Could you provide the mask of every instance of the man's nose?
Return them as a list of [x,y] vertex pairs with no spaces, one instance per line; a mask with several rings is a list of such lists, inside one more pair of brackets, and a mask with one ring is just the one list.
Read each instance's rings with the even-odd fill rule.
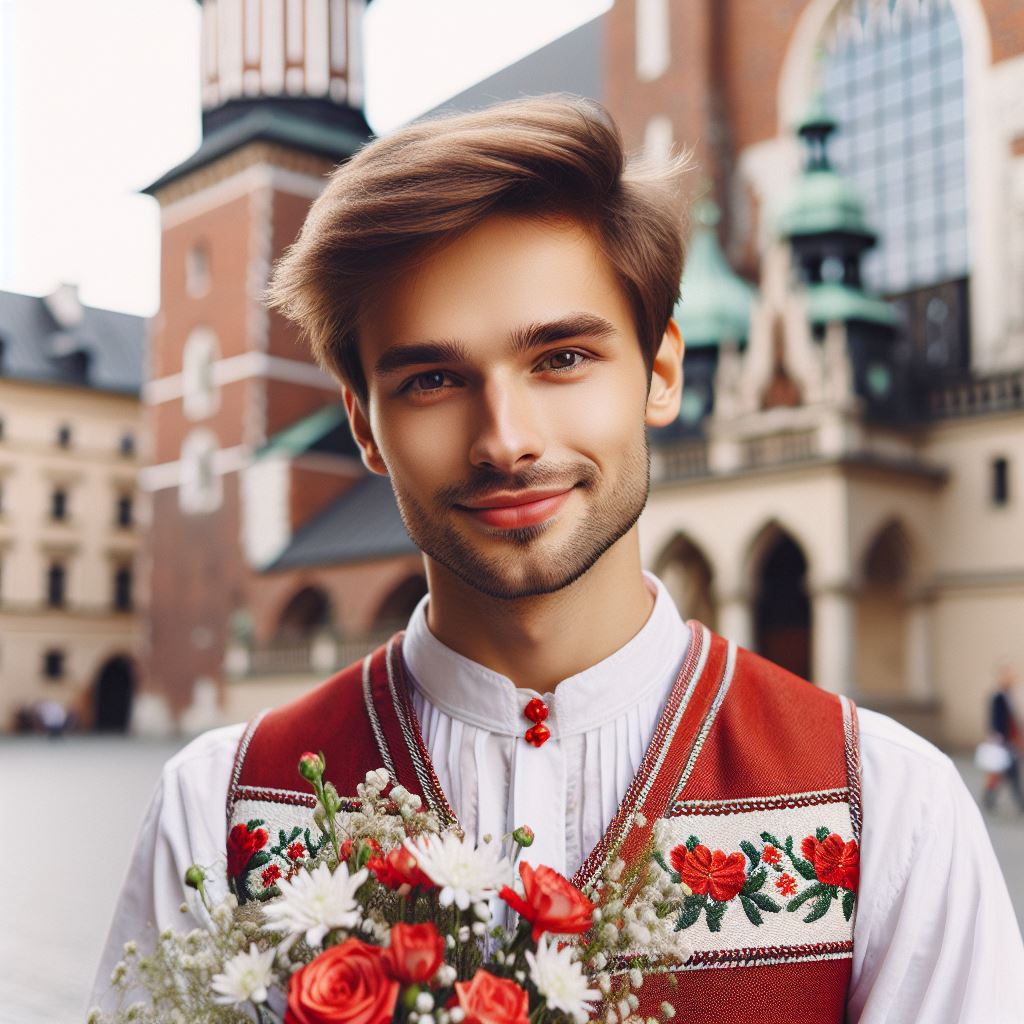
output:
[[516,385],[506,380],[495,379],[485,382],[480,391],[476,412],[475,434],[470,449],[470,460],[474,465],[487,466],[504,473],[510,474],[541,458],[544,448],[542,424],[536,396],[531,394],[528,387]]

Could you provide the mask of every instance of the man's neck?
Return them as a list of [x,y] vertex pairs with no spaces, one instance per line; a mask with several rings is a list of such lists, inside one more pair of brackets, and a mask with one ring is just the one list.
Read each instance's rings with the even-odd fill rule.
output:
[[655,602],[643,579],[637,534],[635,527],[610,548],[586,574],[557,592],[518,600],[502,600],[480,593],[431,560],[426,560],[430,594],[426,620],[432,635],[456,652],[511,679],[519,687],[550,693],[559,682],[607,658],[636,635],[650,616]]

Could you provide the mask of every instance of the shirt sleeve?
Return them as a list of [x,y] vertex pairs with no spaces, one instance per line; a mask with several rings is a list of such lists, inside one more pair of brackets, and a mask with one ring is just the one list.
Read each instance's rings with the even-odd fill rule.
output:
[[117,901],[111,925],[94,982],[90,1005],[110,1011],[116,1008],[118,995],[110,986],[111,973],[122,958],[125,942],[135,941],[143,952],[152,948],[158,933],[166,928],[186,932],[200,925],[197,900],[189,900],[190,912],[180,911],[185,898],[184,872],[195,863],[211,870],[211,897],[223,896],[226,830],[225,818],[227,793],[235,752],[245,725],[241,724],[210,731],[197,738],[167,762],[156,786],[137,835],[127,874]]
[[918,1024],[1018,1024],[1024,1017],[1024,948],[1011,900],[979,809],[951,760],[929,743],[880,714],[858,711],[861,735],[863,812],[860,889],[854,935],[854,960],[848,1006],[850,1024],[914,1021]]

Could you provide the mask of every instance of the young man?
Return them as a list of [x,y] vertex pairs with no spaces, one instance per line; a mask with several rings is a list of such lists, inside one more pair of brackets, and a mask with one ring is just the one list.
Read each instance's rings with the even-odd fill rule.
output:
[[[229,827],[259,817],[271,833],[309,818],[294,767],[303,749],[326,749],[329,772],[342,793],[379,765],[476,840],[529,822],[538,836],[530,857],[584,883],[611,857],[659,844],[704,902],[642,989],[646,1014],[668,999],[684,1021],[1011,1022],[1024,1013],[1024,953],[1009,898],[979,814],[948,758],[892,721],[827,694],[679,616],[660,580],[641,569],[637,525],[650,485],[645,428],[667,425],[679,412],[683,342],[670,316],[680,279],[682,245],[669,180],[626,169],[617,131],[602,111],[582,102],[546,98],[411,126],[372,144],[336,173],[275,276],[272,299],[301,325],[322,362],[339,376],[352,429],[369,470],[389,476],[407,529],[423,553],[429,588],[402,635],[292,705],[198,739],[170,762],[144,824],[99,977],[101,990],[122,941],[180,921],[181,876],[191,862],[216,863]],[[761,871],[760,900],[740,895],[740,887]],[[262,882],[256,871],[233,880],[255,896]]]

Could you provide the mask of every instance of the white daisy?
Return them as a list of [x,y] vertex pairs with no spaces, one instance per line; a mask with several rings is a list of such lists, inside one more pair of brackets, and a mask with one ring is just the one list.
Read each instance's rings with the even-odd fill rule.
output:
[[465,910],[512,880],[512,865],[496,843],[484,843],[476,847],[450,832],[439,836],[431,836],[417,840],[407,839],[404,845],[415,856],[421,870],[441,889],[439,901],[442,906],[449,906],[453,903],[461,910]]
[[266,1001],[269,987],[272,983],[272,968],[276,953],[274,948],[260,952],[254,942],[247,952],[239,953],[225,964],[223,973],[215,974],[210,982],[216,995],[214,1000],[223,1005],[238,1004],[246,1002],[261,1003]]
[[293,936],[303,933],[307,944],[314,948],[320,944],[327,933],[336,928],[353,928],[360,920],[360,909],[355,897],[356,892],[369,875],[365,867],[350,876],[347,863],[342,862],[332,874],[325,863],[310,871],[301,871],[291,879],[277,881],[282,894],[263,908],[268,929],[284,931]]
[[530,976],[539,993],[544,997],[550,1010],[559,1010],[573,1017],[577,1024],[585,1024],[594,1011],[593,1001],[600,1001],[601,992],[587,987],[589,980],[583,972],[581,963],[573,957],[573,949],[569,945],[559,950],[555,944],[549,944],[548,935],[542,935],[535,953],[526,951],[526,958],[530,968]]

